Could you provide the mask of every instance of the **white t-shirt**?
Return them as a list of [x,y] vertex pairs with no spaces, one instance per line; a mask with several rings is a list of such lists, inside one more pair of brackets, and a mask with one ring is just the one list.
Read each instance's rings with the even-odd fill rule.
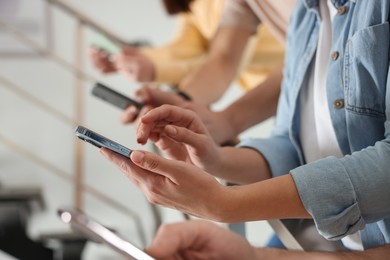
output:
[[[301,115],[300,130],[301,128],[300,136],[303,152],[305,157],[306,163],[312,162],[328,156],[335,156],[339,158],[343,157],[342,153],[339,147],[332,123],[328,106],[326,87],[326,80],[328,68],[328,64],[331,51],[332,41],[332,25],[333,19],[338,12],[330,0],[327,1],[319,1],[319,9],[321,20],[318,45],[316,55],[311,66],[311,71],[307,80],[307,87],[302,89],[300,96]],[[363,250],[360,235],[357,233],[342,239],[344,246],[350,249],[357,250]]]

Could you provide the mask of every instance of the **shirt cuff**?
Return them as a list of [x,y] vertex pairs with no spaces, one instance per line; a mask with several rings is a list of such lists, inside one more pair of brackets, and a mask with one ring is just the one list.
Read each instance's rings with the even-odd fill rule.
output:
[[320,234],[329,240],[338,240],[349,234],[352,234],[364,228],[365,223],[358,205],[357,196],[350,178],[342,164],[336,157],[328,157],[326,158],[291,170],[291,174],[295,182],[300,197],[306,210],[310,213],[313,218],[317,228]]

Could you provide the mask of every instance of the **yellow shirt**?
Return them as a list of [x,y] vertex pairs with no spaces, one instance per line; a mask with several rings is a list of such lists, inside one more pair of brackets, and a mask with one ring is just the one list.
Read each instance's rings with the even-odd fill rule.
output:
[[[191,6],[191,12],[179,15],[179,28],[175,36],[171,42],[163,46],[156,48],[143,48],[142,52],[153,60],[156,70],[156,81],[175,85],[181,81],[186,75],[201,65],[207,54],[211,40],[217,31],[224,7],[224,0],[195,0]],[[266,26],[262,25],[258,27],[257,34],[252,37],[248,44],[244,53],[238,75],[236,79],[237,83],[246,90],[256,86],[264,80],[273,68],[283,62],[284,51],[282,45],[275,39]]]

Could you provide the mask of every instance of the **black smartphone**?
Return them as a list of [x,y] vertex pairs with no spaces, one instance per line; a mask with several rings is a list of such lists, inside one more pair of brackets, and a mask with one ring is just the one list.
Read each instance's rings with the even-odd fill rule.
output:
[[116,251],[123,255],[126,259],[151,260],[155,259],[149,255],[129,242],[123,239],[113,232],[104,226],[92,219],[80,210],[72,209],[58,209],[57,213],[62,221],[70,225],[75,230],[80,232],[90,239],[94,241],[99,242],[106,244]]
[[93,95],[119,108],[123,110],[130,106],[135,106],[139,109],[143,108],[143,104],[132,99],[112,89],[101,83],[97,82],[93,85],[92,91],[92,95]]
[[113,141],[93,131],[82,126],[78,126],[75,131],[76,136],[80,139],[89,143],[99,148],[104,147],[109,149],[128,158],[129,158],[132,151],[132,150]]

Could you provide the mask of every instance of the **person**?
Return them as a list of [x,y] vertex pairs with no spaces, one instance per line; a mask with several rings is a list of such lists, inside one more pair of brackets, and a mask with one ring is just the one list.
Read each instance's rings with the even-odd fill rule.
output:
[[244,260],[267,259],[290,260],[294,259],[305,260],[319,259],[330,260],[337,260],[348,259],[363,260],[370,259],[383,260],[387,259],[390,254],[390,245],[368,250],[357,252],[310,252],[265,248],[257,248],[251,245],[243,238],[221,227],[207,221],[201,220],[192,220],[184,222],[165,224],[159,229],[152,243],[146,250],[151,255],[157,259],[220,259],[231,260],[240,259]]
[[[141,144],[151,139],[164,151],[177,160],[171,160],[146,151],[133,151],[130,158],[124,158],[105,149],[100,150],[106,158],[119,167],[145,194],[151,202],[180,210],[193,215],[223,222],[232,222],[282,218],[313,218],[319,233],[329,240],[337,240],[356,233],[361,242],[350,247],[369,249],[390,243],[390,203],[388,199],[390,195],[388,120],[390,116],[388,91],[389,85],[389,49],[390,41],[388,21],[390,9],[390,2],[385,0],[372,2],[341,0],[317,1],[299,0],[290,23],[283,83],[274,130],[270,138],[243,140],[238,147],[219,147],[215,145],[205,127],[193,112],[173,106],[165,105],[152,110],[142,117],[137,130],[137,139]],[[242,185],[231,187],[222,186],[208,173]]]
[[[123,48],[122,52],[111,57],[97,48],[89,47],[89,56],[92,63],[99,71],[105,74],[117,72],[124,74],[133,81],[165,83],[171,85],[177,85],[190,73],[199,67],[203,63],[213,41],[224,5],[225,0],[215,0],[211,1],[205,0],[186,1],[182,0],[164,0],[163,3],[168,15],[178,15],[179,27],[171,42],[159,47],[147,47],[137,48],[128,46]],[[240,70],[237,74],[237,83],[244,89],[249,89],[263,81],[274,67],[282,63],[284,52],[283,47],[273,35],[266,26],[258,26],[256,34],[252,36],[245,48],[245,53],[241,61]]]
[[[227,2],[226,11],[222,16],[222,22],[219,26],[211,45],[206,59],[202,65],[181,81],[178,87],[186,96],[191,98],[191,102],[181,99],[177,95],[150,88],[141,88],[135,93],[142,102],[148,105],[146,109],[164,104],[172,104],[191,109],[199,113],[208,126],[217,143],[224,144],[231,140],[244,130],[275,115],[277,102],[279,94],[282,75],[280,66],[276,67],[265,81],[257,85],[255,89],[245,95],[241,100],[219,113],[213,113],[206,108],[219,99],[229,86],[237,73],[240,61],[250,37],[255,33],[260,21],[269,28],[272,33],[284,45],[289,17],[296,0],[278,1],[259,1],[255,3],[257,17],[247,5],[243,7],[229,1]],[[122,123],[132,123],[145,112],[141,111],[134,107],[130,107],[122,113],[121,119]],[[240,15],[238,19],[233,18],[236,14]],[[256,24],[247,24],[252,21]]]

